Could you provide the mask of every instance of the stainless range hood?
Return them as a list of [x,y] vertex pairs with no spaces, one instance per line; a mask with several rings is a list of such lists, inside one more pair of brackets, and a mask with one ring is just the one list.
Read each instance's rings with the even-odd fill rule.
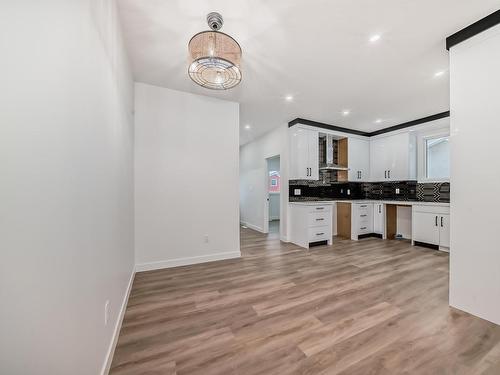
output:
[[319,169],[322,170],[330,170],[345,171],[349,170],[349,168],[340,166],[339,165],[334,163],[334,149],[333,145],[334,141],[335,141],[333,136],[329,134],[326,134],[326,163],[321,164]]

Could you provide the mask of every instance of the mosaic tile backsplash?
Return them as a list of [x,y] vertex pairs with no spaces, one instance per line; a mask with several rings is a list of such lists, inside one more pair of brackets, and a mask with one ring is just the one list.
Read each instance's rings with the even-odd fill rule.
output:
[[[405,181],[383,182],[370,183],[348,182],[331,182],[330,176],[322,176],[320,173],[320,181],[294,180],[289,181],[289,201],[310,200],[322,200],[330,198],[339,199],[360,199],[414,201],[437,202],[449,202],[450,198],[450,183],[418,183],[415,181]],[[301,189],[301,196],[294,196],[294,189]]]

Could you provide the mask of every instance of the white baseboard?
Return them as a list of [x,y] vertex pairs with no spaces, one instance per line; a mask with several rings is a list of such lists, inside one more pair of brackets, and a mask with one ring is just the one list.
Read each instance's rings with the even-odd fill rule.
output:
[[114,330],[112,340],[109,347],[103,367],[101,371],[101,375],[108,375],[112,362],[113,357],[118,340],[119,335],[121,328],[127,305],[130,294],[132,287],[135,274],[135,270],[133,270],[129,281],[125,295],[123,299],[121,307],[116,324]]
[[250,223],[245,222],[241,222],[241,225],[245,226],[251,229],[255,230],[259,232],[264,233],[264,231],[262,227],[257,226]]
[[221,260],[237,258],[241,257],[241,253],[239,251],[235,252],[225,252],[199,256],[173,259],[162,261],[143,263],[136,265],[136,272],[148,271],[152,270],[182,266],[202,263]]

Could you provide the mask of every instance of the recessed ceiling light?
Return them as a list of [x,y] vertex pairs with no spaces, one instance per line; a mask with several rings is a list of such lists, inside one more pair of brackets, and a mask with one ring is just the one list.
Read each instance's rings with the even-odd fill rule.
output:
[[445,72],[443,71],[437,71],[434,75],[434,77],[438,77],[443,76]]
[[251,128],[252,127],[248,124],[243,127],[247,130],[250,130]]
[[285,100],[289,102],[293,101],[293,96],[291,95],[287,95],[286,97],[285,95]]
[[343,116],[348,116],[350,114],[350,110],[343,110],[342,113]]
[[379,34],[376,34],[372,35],[369,39],[369,41],[373,43],[374,42],[378,41],[381,37],[381,35]]
[[382,119],[377,119],[376,118],[375,123],[380,124],[378,123],[382,123]]

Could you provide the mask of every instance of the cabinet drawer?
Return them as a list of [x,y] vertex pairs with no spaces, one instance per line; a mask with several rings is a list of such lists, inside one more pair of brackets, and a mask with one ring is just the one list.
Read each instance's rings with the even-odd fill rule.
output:
[[309,242],[321,241],[326,240],[330,240],[331,236],[331,226],[318,226],[320,227],[315,227],[309,228]]
[[369,211],[369,206],[367,205],[358,205],[356,206],[357,208],[357,212],[361,214],[361,213],[365,213]]
[[330,205],[326,205],[324,206],[312,206],[309,208],[309,212],[313,213],[314,212],[331,212],[331,207]]
[[330,226],[331,228],[331,220],[332,216],[331,212],[327,211],[328,212],[313,212],[309,213],[309,217],[308,224],[309,222],[309,227],[326,226]]

